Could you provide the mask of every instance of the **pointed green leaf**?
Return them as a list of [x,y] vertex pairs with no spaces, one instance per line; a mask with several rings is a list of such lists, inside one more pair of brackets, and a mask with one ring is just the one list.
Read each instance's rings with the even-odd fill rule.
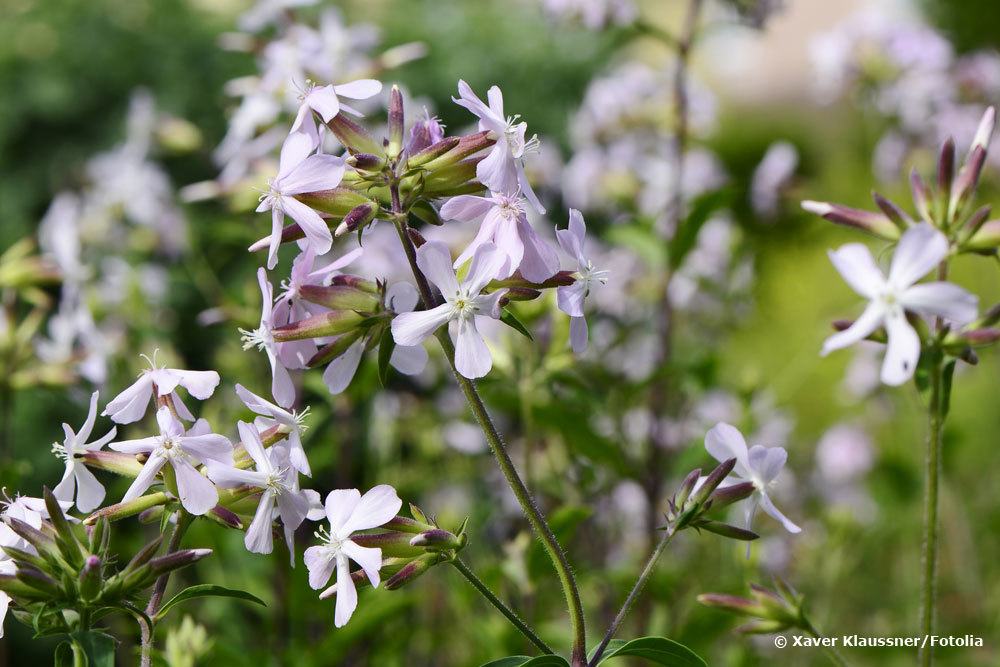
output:
[[511,656],[486,663],[480,667],[568,667],[569,663],[564,658],[554,655],[545,655],[533,658],[526,656]]
[[521,321],[509,310],[503,309],[500,319],[503,323],[509,326],[528,338],[529,340],[533,340],[533,336]]
[[685,646],[672,640],[660,637],[646,637],[624,642],[612,651],[609,650],[601,661],[602,665],[612,658],[630,656],[641,658],[654,664],[672,667],[707,667],[707,663],[695,653]]
[[116,642],[114,638],[104,633],[96,631],[78,631],[70,635],[72,641],[81,647],[87,658],[87,667],[115,667],[115,658]]
[[218,597],[229,597],[253,602],[266,607],[266,603],[259,598],[247,592],[210,584],[202,584],[189,587],[181,591],[163,605],[154,620],[159,622],[173,606],[194,598],[211,596]]

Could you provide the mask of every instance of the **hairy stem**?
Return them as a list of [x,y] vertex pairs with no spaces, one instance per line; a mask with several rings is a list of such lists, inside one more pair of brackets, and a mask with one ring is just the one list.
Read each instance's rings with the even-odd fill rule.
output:
[[451,563],[470,583],[473,587],[517,628],[522,634],[545,654],[554,654],[553,650],[512,610],[489,589],[471,570],[461,559],[456,558]]
[[[848,663],[838,651],[834,647],[824,646],[824,653],[833,663],[839,667],[848,667]],[[805,624],[804,628],[808,634],[817,639],[821,639],[825,636],[807,619],[804,619]]]
[[[176,523],[171,534],[165,554],[169,554],[178,551],[183,537],[193,518],[183,510],[179,510]],[[170,572],[165,572],[156,579],[153,591],[146,608],[146,614],[152,620],[157,614],[169,580]],[[155,626],[149,626],[143,623],[142,628],[141,667],[150,667],[151,663]]]
[[[452,368],[454,376],[487,440],[490,448],[507,482],[535,533],[541,541],[555,568],[566,599],[574,636],[571,663],[572,667],[586,667],[586,648],[585,621],[581,599],[571,567],[561,546],[517,471],[504,442],[477,390],[475,383],[461,375],[455,367],[455,348],[445,327],[437,332],[436,336]],[[435,297],[416,262],[416,250],[408,233],[406,220],[401,210],[394,210],[396,214],[395,225],[416,282],[424,308],[436,306]],[[399,208],[398,185],[392,185],[394,209]]]
[[623,604],[593,655],[589,665],[593,667],[599,663],[609,643],[617,632],[654,571],[656,563],[676,533],[672,528],[668,528],[647,561],[638,579],[626,598]]
[[[936,596],[936,572],[938,553],[938,519],[940,463],[940,455],[944,419],[941,393],[943,377],[943,369],[941,359],[937,357],[931,369],[930,384],[930,404],[928,410],[928,432],[925,461],[923,560],[921,603],[921,632],[925,637],[933,634]],[[933,660],[933,651],[929,645],[920,650],[920,664],[925,667],[931,666]]]

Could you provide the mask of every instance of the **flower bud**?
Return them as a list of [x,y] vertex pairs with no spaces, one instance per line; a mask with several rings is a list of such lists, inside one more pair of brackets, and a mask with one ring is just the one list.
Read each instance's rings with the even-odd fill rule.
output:
[[[387,523],[383,525],[384,528],[413,534],[417,534],[434,529],[435,527],[423,521],[397,515]],[[416,506],[411,504],[411,510],[415,515],[419,513],[422,519],[426,519]]]
[[411,227],[407,227],[407,234],[413,243],[416,248],[420,248],[422,246],[426,243],[426,239],[416,230]]
[[410,558],[421,555],[423,551],[411,543],[409,534],[397,532],[379,532],[381,533],[357,534],[350,539],[360,546],[381,549],[383,557],[391,557]]
[[43,498],[49,517],[49,521],[55,532],[56,545],[63,556],[72,566],[79,566],[83,559],[83,550],[77,538],[58,501],[47,486],[43,488]]
[[1000,245],[1000,218],[982,223],[977,231],[963,245],[963,249],[975,251],[989,251],[996,250]]
[[63,597],[63,591],[58,582],[54,579],[37,568],[22,565],[18,567],[15,576],[18,581],[29,587],[53,597]]
[[352,154],[365,153],[379,155],[384,154],[382,147],[364,128],[351,120],[343,113],[339,113],[326,124],[340,142]]
[[460,550],[465,546],[466,540],[465,536],[457,536],[450,532],[439,528],[435,528],[417,535],[409,540],[409,544],[415,547],[421,547],[432,551],[453,550]]
[[931,211],[930,203],[931,201],[930,192],[919,173],[914,167],[910,174],[910,182],[912,198],[918,213],[923,221],[933,224],[934,220]]
[[330,280],[329,284],[335,286],[347,286],[362,290],[375,294],[380,294],[380,289],[376,282],[357,276],[345,274],[334,275]]
[[454,165],[468,157],[494,145],[496,140],[489,137],[490,132],[485,130],[469,135],[463,136],[453,148],[423,165],[429,171],[434,171]]
[[690,494],[696,485],[701,473],[701,469],[699,468],[691,471],[685,478],[678,489],[673,500],[675,506],[679,508],[684,506]]
[[[327,190],[297,195],[296,199],[319,212],[337,218],[343,218],[360,206],[365,205],[370,206],[374,214],[378,209],[377,202],[352,189],[342,186]],[[286,239],[283,231],[282,239],[283,243],[289,240],[296,240],[304,237],[304,233],[299,229],[294,239]]]
[[694,505],[699,506],[704,505],[710,496],[722,482],[734,469],[736,462],[736,458],[731,458],[719,464],[706,478],[704,482],[694,494],[691,501]]
[[479,192],[485,187],[477,180],[477,166],[481,158],[475,157],[451,165],[445,166],[433,172],[428,172],[424,180],[423,194],[428,198],[437,198]]
[[942,212],[950,210],[950,204],[951,190],[954,177],[955,167],[955,144],[953,138],[948,137],[942,145],[937,167],[938,205]]
[[307,361],[306,365],[310,368],[314,368],[325,365],[338,358],[342,355],[356,342],[365,334],[365,330],[355,330],[339,337],[334,341],[319,349],[315,355]]
[[507,302],[516,301],[529,301],[534,300],[540,297],[542,293],[541,291],[533,289],[521,288],[508,288],[505,294],[501,299],[501,305],[505,305]]
[[425,573],[433,566],[448,558],[442,554],[436,553],[428,553],[411,561],[405,565],[385,582],[384,587],[388,590],[395,590],[410,583]]
[[273,329],[272,334],[276,342],[284,342],[340,335],[356,329],[366,318],[352,311],[335,311],[315,315],[296,322]]
[[97,451],[85,451],[80,458],[87,467],[103,470],[127,477],[136,478],[143,467],[133,454],[99,450]]
[[[354,583],[356,590],[364,587],[371,586],[370,581],[362,568],[351,573],[350,576]],[[337,593],[337,583],[321,591],[319,595],[319,600],[325,600],[335,596]],[[383,564],[382,572],[386,569]]]
[[385,158],[368,153],[361,153],[349,156],[345,159],[346,164],[360,171],[370,172],[374,173],[382,171],[386,163]]
[[171,498],[166,492],[158,492],[141,496],[132,500],[108,506],[97,511],[84,519],[84,524],[91,525],[103,517],[111,521],[115,521],[134,516],[153,507],[166,504]]
[[403,98],[398,86],[393,85],[390,91],[389,99],[388,122],[389,137],[386,152],[387,156],[391,159],[397,158],[403,150],[403,139],[405,120]]
[[134,555],[127,565],[124,571],[131,571],[135,570],[149,562],[155,555],[163,541],[163,537],[162,534],[147,544]]
[[[410,155],[407,161],[407,167],[415,167],[422,166],[454,149],[459,145],[460,141],[459,137],[447,137],[418,149],[419,152]],[[415,145],[413,133],[411,130],[411,146]],[[417,130],[418,126],[414,126],[413,131]]]
[[58,549],[54,538],[42,531],[34,528],[28,523],[12,517],[4,517],[4,522],[13,532],[26,541],[42,555],[48,554],[51,555],[57,553]]
[[2,574],[0,577],[0,591],[21,600],[34,600],[36,601],[49,599],[50,596],[44,593],[34,586],[30,586],[18,578],[16,574]]
[[348,212],[334,231],[334,235],[338,237],[365,227],[371,223],[376,217],[379,211],[378,205],[366,202],[355,207]]
[[874,201],[881,211],[898,227],[903,231],[914,224],[912,219],[892,201],[873,191],[872,196]]
[[89,535],[88,550],[92,553],[104,553],[107,551],[110,539],[110,522],[105,518],[101,518],[91,527],[89,527]]
[[88,601],[96,598],[100,592],[103,581],[101,559],[94,555],[90,555],[85,560],[84,565],[80,572],[79,579],[79,588],[80,594],[83,599]]
[[212,549],[187,549],[169,553],[159,557],[154,558],[148,562],[147,566],[151,575],[154,579],[160,575],[169,572],[188,566],[212,554]]
[[723,487],[717,488],[710,498],[712,510],[717,510],[723,508],[747,498],[754,492],[755,488],[752,482],[744,482]]
[[299,294],[305,300],[332,310],[348,310],[362,312],[372,312],[378,309],[380,303],[378,297],[370,292],[347,286],[321,286],[305,284],[299,288]]
[[501,280],[494,280],[489,283],[488,291],[493,291],[503,288],[523,288],[540,290],[572,285],[576,282],[576,278],[573,272],[569,271],[560,271],[540,283],[533,283],[523,278],[518,270],[511,277]]
[[244,528],[244,524],[237,514],[227,508],[217,505],[205,515],[205,516],[216,523],[225,527],[240,530]]
[[856,228],[876,236],[889,240],[897,240],[900,236],[900,229],[886,216],[867,211],[829,203],[806,200],[801,203],[802,208],[834,223]]

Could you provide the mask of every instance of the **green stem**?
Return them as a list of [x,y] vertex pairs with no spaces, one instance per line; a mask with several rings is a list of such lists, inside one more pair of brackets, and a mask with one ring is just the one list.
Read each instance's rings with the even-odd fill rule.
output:
[[[581,599],[571,567],[560,544],[518,473],[504,442],[477,390],[475,383],[461,375],[455,367],[455,350],[446,328],[441,328],[436,336],[453,371],[454,376],[487,440],[492,453],[531,526],[551,559],[560,581],[570,614],[574,639],[571,658],[571,667],[586,667],[586,644],[584,612]],[[436,306],[436,301],[427,281],[416,263],[416,251],[406,229],[406,221],[401,211],[396,210],[397,215],[394,222],[417,285],[424,308]],[[394,209],[398,207],[397,185],[392,185]]]
[[[193,521],[193,517],[182,509],[178,513],[177,520],[172,532],[165,554],[176,552],[179,548],[183,537],[187,529]],[[170,572],[165,572],[155,580],[154,588],[146,609],[147,616],[151,619],[155,618],[166,589],[169,580]],[[155,626],[149,626],[143,623],[142,628],[141,667],[150,667],[151,663]]]
[[[838,651],[834,647],[824,646],[824,652],[833,663],[839,667],[848,667],[848,663]],[[804,624],[804,628],[808,634],[818,639],[822,639],[824,635],[807,619],[803,618]]]
[[[928,431],[925,464],[923,566],[923,576],[921,600],[921,632],[925,637],[933,634],[936,593],[936,572],[938,553],[938,519],[940,463],[940,454],[944,419],[941,393],[943,377],[942,363],[939,352],[931,368]],[[924,667],[929,667],[933,662],[932,648],[928,646],[920,650],[920,664]]]
[[470,583],[488,601],[499,611],[529,640],[545,654],[554,654],[553,650],[542,640],[535,633],[524,621],[489,589],[471,570],[461,559],[457,558],[450,562]]
[[593,655],[589,663],[590,667],[598,665],[609,643],[614,637],[629,612],[641,593],[652,574],[658,560],[676,533],[673,528],[669,528],[656,546],[650,557],[647,561],[639,577]]

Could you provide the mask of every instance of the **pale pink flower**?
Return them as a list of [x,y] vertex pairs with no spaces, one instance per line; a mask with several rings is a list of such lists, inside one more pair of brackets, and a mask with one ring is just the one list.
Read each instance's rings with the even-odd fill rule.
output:
[[302,101],[291,129],[290,133],[302,133],[312,138],[314,147],[319,145],[319,134],[313,113],[319,115],[324,123],[330,122],[342,109],[358,116],[364,115],[340,101],[339,97],[361,100],[368,99],[382,91],[382,83],[372,79],[362,79],[343,84],[320,86],[309,84],[302,97]]
[[597,270],[584,252],[586,225],[581,212],[570,208],[568,229],[556,229],[557,240],[564,251],[578,262],[577,279],[572,285],[557,288],[557,302],[559,309],[570,316],[570,341],[573,351],[578,354],[585,352],[588,344],[588,328],[583,308],[585,301],[595,284],[606,284],[609,272],[605,270]]
[[472,257],[478,248],[485,243],[492,243],[508,259],[496,277],[507,278],[519,269],[524,278],[532,282],[542,282],[557,272],[559,267],[558,257],[550,245],[540,237],[528,221],[524,208],[524,199],[518,194],[502,194],[494,193],[487,197],[463,195],[450,198],[442,207],[440,213],[443,219],[467,222],[482,218],[481,226],[476,237],[455,261],[454,266],[459,267]]
[[299,132],[294,132],[287,137],[281,149],[278,173],[269,183],[269,191],[262,196],[257,212],[272,210],[272,229],[267,267],[272,270],[277,264],[277,255],[286,213],[298,223],[308,241],[319,255],[325,254],[332,247],[332,233],[323,218],[315,211],[295,198],[295,195],[331,189],[339,185],[346,168],[343,158],[333,156],[311,154],[315,147],[311,137]]
[[495,278],[508,259],[490,243],[481,245],[474,254],[468,274],[462,283],[458,282],[449,251],[445,244],[435,241],[426,243],[417,250],[417,264],[427,279],[439,289],[446,302],[429,310],[398,314],[390,324],[396,344],[410,346],[418,345],[443,325],[456,322],[456,330],[453,336],[456,345],[455,366],[458,372],[466,378],[474,379],[485,376],[492,367],[492,356],[476,324],[476,319],[484,317],[496,319],[500,317],[500,299],[507,291],[502,289],[486,294],[481,293],[488,283]]
[[[360,546],[350,539],[353,533],[382,526],[397,514],[403,504],[394,489],[387,485],[380,485],[373,488],[362,496],[357,489],[331,491],[325,502],[325,513],[330,525],[329,531],[321,529],[316,535],[322,539],[324,544],[308,548],[304,554],[304,561],[309,572],[309,584],[315,590],[323,588],[336,570],[336,596],[335,627],[343,627],[349,620],[357,606],[357,592],[350,573],[350,560],[359,564],[375,588],[379,585],[382,560],[381,549]],[[320,596],[326,597],[326,592]]]
[[267,279],[265,270],[261,266],[258,270],[258,280],[262,296],[262,311],[259,327],[251,331],[242,329],[238,330],[242,333],[243,348],[247,350],[255,347],[266,353],[272,370],[272,385],[271,392],[278,404],[286,408],[290,407],[295,402],[295,389],[288,370],[279,359],[278,345],[273,336],[274,321],[273,314],[273,288]]
[[245,535],[245,546],[249,552],[267,554],[273,551],[272,525],[276,508],[281,519],[285,540],[289,551],[293,568],[295,563],[294,532],[307,516],[310,508],[308,496],[298,488],[295,471],[288,459],[289,450],[279,443],[265,450],[258,431],[254,426],[241,421],[237,425],[243,447],[254,462],[255,470],[246,470],[210,461],[206,463],[209,476],[220,488],[232,488],[247,485],[263,489],[255,515]]
[[288,448],[289,459],[293,467],[304,475],[311,476],[311,469],[302,444],[301,435],[307,428],[303,423],[309,412],[308,407],[300,411],[291,411],[274,404],[248,390],[238,383],[235,387],[236,393],[247,407],[260,416],[254,423],[261,431],[276,426],[285,434]]
[[131,454],[145,454],[149,456],[141,470],[121,501],[126,502],[139,497],[154,483],[156,476],[168,462],[173,469],[182,506],[192,515],[202,515],[211,510],[218,503],[218,495],[214,484],[199,472],[197,465],[211,461],[232,466],[232,443],[224,436],[212,433],[206,421],[200,419],[187,432],[165,405],[156,412],[161,435],[146,438],[124,441],[109,445],[113,450]]
[[76,454],[99,450],[117,435],[115,426],[103,437],[91,443],[87,443],[96,421],[99,392],[95,391],[91,397],[89,412],[86,420],[77,434],[67,423],[63,424],[65,438],[62,444],[56,443],[52,445],[52,452],[65,461],[65,472],[60,482],[53,490],[53,494],[58,500],[71,501],[76,497],[76,505],[79,511],[88,513],[99,507],[105,496],[105,489],[90,470],[79,460],[75,458]]
[[464,80],[458,82],[459,98],[452,98],[455,103],[467,109],[479,118],[479,130],[490,132],[496,142],[487,157],[477,164],[477,178],[491,191],[505,194],[522,193],[540,215],[545,213],[525,174],[523,158],[526,153],[537,149],[539,145],[537,135],[526,140],[527,122],[518,122],[519,115],[505,117],[502,92],[497,86],[492,86],[488,91],[489,106],[485,105]]
[[901,385],[912,377],[920,357],[921,341],[916,331],[907,319],[907,312],[925,316],[938,316],[959,324],[968,323],[977,316],[978,297],[951,283],[945,282],[915,283],[935,268],[949,254],[949,244],[945,236],[928,224],[922,223],[907,230],[902,236],[893,255],[888,277],[883,274],[867,247],[857,243],[848,244],[828,254],[834,266],[853,290],[870,301],[859,318],[847,329],[831,336],[823,343],[822,354],[854,344],[866,338],[880,327],[885,326],[888,338],[881,374],[882,381],[889,385]]
[[213,394],[220,381],[220,375],[214,371],[194,371],[168,368],[156,366],[156,351],[152,358],[144,357],[151,366],[142,372],[137,381],[123,391],[109,402],[101,416],[110,416],[112,420],[119,424],[128,424],[139,420],[144,416],[152,398],[155,386],[157,397],[170,396],[179,415],[189,421],[193,421],[194,417],[183,403],[176,390],[177,386],[184,387],[196,399],[205,400]]

